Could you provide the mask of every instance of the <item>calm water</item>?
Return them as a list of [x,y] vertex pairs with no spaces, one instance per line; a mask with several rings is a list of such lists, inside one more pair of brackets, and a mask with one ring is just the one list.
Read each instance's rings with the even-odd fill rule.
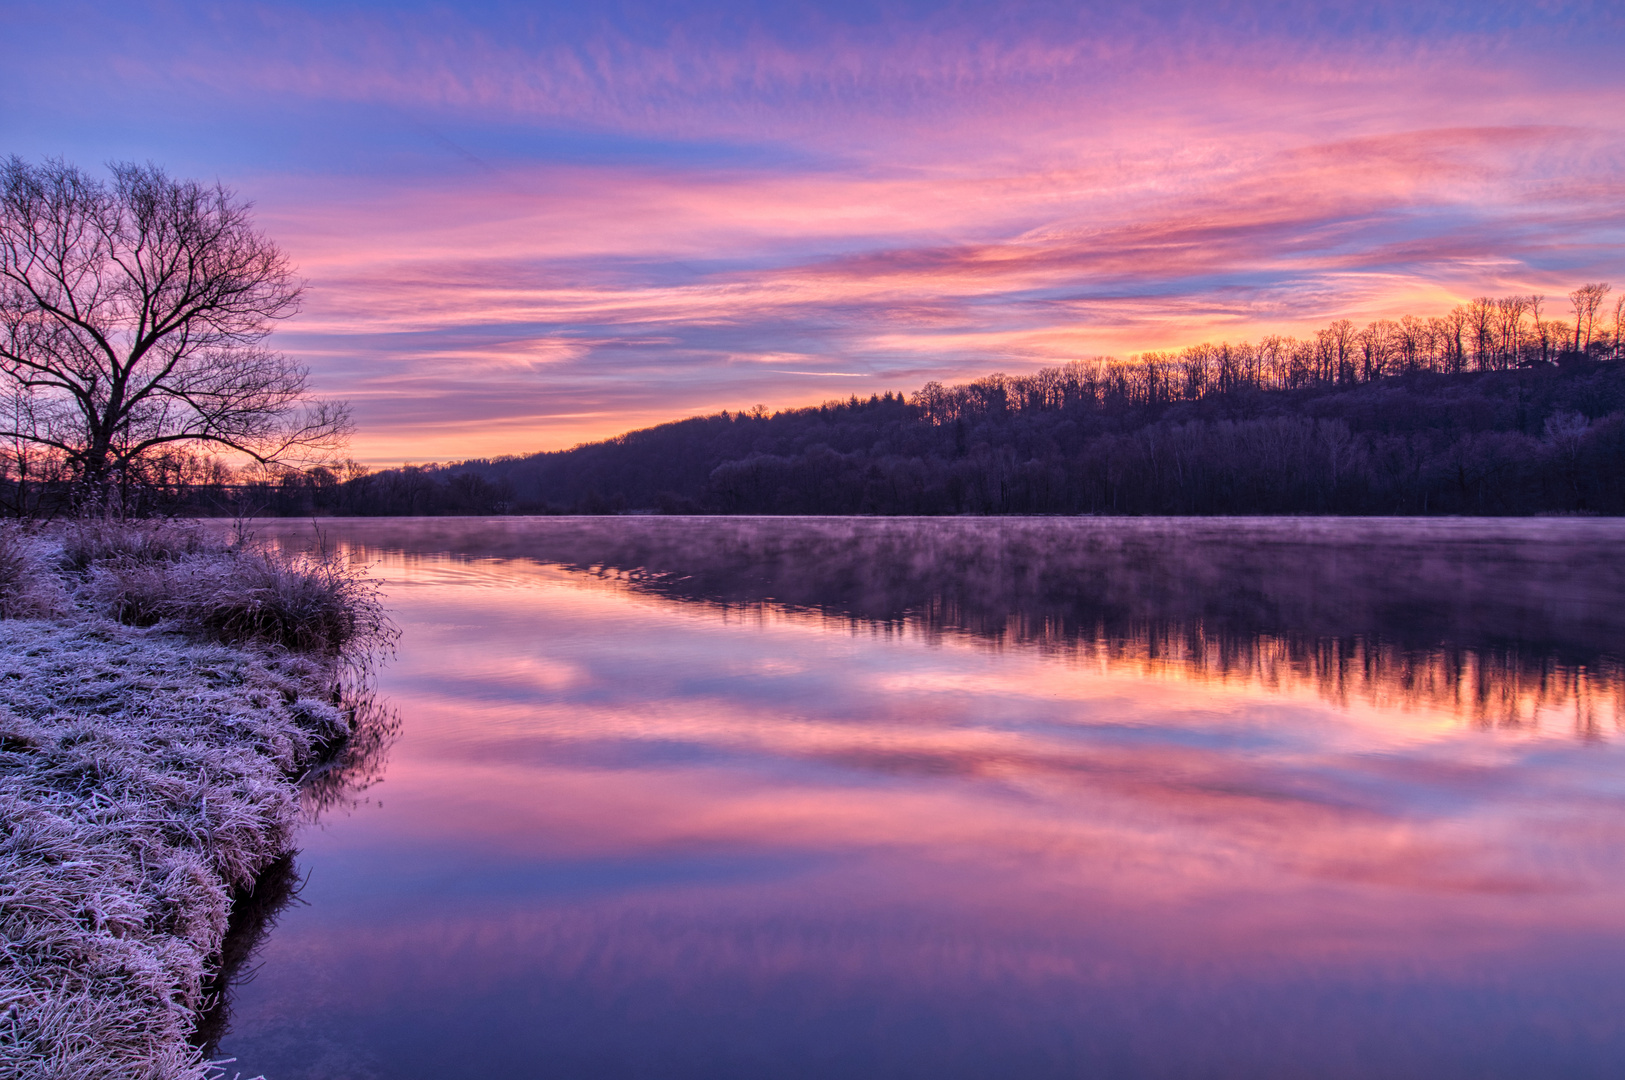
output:
[[[321,796],[296,862],[307,883],[259,949],[257,974],[234,990],[222,1053],[273,1079],[508,1077],[1616,1077],[1625,1058],[1625,770],[1620,645],[1625,642],[1625,524],[1607,521],[707,520],[618,518],[324,522],[327,542],[375,565],[403,634],[397,659],[380,673],[378,718],[398,718],[399,736],[356,768],[381,784]],[[309,522],[260,526],[260,534],[305,543]]]

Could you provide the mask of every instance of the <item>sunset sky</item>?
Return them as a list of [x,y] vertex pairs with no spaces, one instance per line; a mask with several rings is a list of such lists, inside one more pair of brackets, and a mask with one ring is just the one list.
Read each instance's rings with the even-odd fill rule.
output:
[[7,4],[7,77],[0,85],[0,152],[98,167],[112,159],[152,160],[178,175],[220,179],[247,197],[309,284],[305,307],[274,339],[310,366],[316,390],[356,405],[355,457],[377,465],[558,448],[685,415],[763,404],[775,408],[1110,354],[1442,310],[1473,295],[1538,291],[1564,317],[1563,294],[1584,281],[1625,281],[1625,9],[1616,4],[866,3],[199,4]]

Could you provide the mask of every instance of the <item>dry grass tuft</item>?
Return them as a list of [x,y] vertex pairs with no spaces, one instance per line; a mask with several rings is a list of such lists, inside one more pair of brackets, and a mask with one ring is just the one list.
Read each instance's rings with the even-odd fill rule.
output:
[[51,542],[15,523],[0,523],[0,618],[23,618],[46,617],[63,612],[68,608],[68,597],[61,578],[53,572],[54,552]]
[[75,571],[83,571],[96,564],[117,561],[145,563],[175,560],[190,555],[224,550],[227,544],[213,532],[194,522],[162,520],[125,520],[94,516],[70,520],[55,530],[61,549],[61,559],[65,568]]
[[[228,644],[259,643],[355,661],[387,649],[394,638],[374,583],[338,558],[285,553],[277,549],[230,543],[224,535],[187,522],[122,522],[94,519],[69,522],[47,536],[26,537],[17,530],[0,534],[0,618],[60,613],[69,595],[81,610],[135,626],[158,626]],[[8,609],[7,581],[50,585],[37,597],[25,589]],[[14,550],[17,570],[6,560]]]
[[250,548],[188,553],[172,559],[141,561],[120,557],[92,564],[78,594],[95,609],[120,622],[140,626],[162,624],[227,643],[257,642],[330,656],[387,646],[393,635],[373,584],[333,558],[285,555],[275,551]]

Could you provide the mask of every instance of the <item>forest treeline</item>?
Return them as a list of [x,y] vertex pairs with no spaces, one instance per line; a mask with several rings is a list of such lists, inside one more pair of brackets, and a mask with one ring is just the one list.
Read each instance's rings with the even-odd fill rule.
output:
[[932,382],[909,395],[889,393],[770,413],[764,408],[685,419],[559,452],[368,472],[358,467],[293,473],[252,487],[193,485],[186,494],[196,510],[251,500],[260,512],[389,515],[662,512],[796,514],[1214,514],[1237,513],[1443,514],[1625,513],[1625,298],[1605,312],[1606,285],[1588,285],[1572,294],[1573,321],[1545,320],[1537,297],[1482,298],[1438,318],[1382,320],[1361,329],[1341,320],[1307,338],[1268,337],[1257,343],[1206,345],[1121,359],[1083,360],[1021,376],[995,375],[951,387]]

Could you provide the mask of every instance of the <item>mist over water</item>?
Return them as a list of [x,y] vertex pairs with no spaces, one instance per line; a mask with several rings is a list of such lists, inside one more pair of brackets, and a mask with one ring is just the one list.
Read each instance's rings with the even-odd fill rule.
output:
[[[375,564],[404,635],[376,690],[399,723],[386,763],[369,758],[370,788],[344,799],[324,790],[297,862],[307,882],[261,948],[257,977],[235,989],[221,1052],[267,1077],[627,1076],[1612,1076],[1625,1048],[1621,719],[1625,525],[1601,520],[746,519],[576,518],[322,521],[323,543]],[[294,546],[314,542],[310,523],[276,522],[256,530]]]

